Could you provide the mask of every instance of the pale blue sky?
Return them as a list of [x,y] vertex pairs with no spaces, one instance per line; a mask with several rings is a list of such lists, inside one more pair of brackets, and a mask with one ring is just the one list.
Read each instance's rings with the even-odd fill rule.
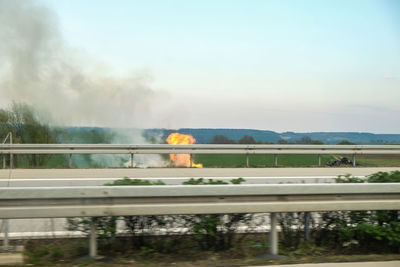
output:
[[215,127],[267,129],[281,131],[367,131],[379,133],[400,133],[400,1],[343,1],[275,1],[235,0],[163,1],[145,0],[141,1],[117,0],[42,0],[41,2],[56,13],[62,36],[68,45],[102,62],[120,76],[134,72],[145,73],[152,77],[152,88],[169,93],[173,112],[180,112],[178,108],[182,107],[182,113],[171,120],[167,119],[158,127]]

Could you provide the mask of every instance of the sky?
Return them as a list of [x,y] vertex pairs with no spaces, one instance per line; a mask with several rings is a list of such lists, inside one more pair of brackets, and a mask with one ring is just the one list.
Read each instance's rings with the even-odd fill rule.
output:
[[[36,2],[48,8],[65,46],[78,51],[82,58],[90,58],[117,77],[135,74],[144,76],[154,91],[166,95],[161,114],[152,116],[161,118],[138,126],[172,128],[249,128],[271,130],[280,132],[289,131],[305,132],[318,131],[392,133],[400,133],[400,1],[343,0],[325,1],[212,0],[190,1],[180,0],[41,0]],[[148,108],[158,109],[159,101]],[[69,124],[83,124],[81,120]]]

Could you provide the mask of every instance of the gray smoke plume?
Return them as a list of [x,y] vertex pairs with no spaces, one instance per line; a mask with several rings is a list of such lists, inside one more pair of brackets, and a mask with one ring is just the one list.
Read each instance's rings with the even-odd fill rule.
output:
[[[166,113],[168,96],[165,92],[158,92],[152,89],[150,85],[151,80],[148,75],[133,75],[129,77],[117,77],[105,68],[94,61],[66,46],[59,32],[56,18],[50,10],[35,1],[0,0],[0,106],[10,105],[12,102],[25,103],[33,107],[42,113],[48,114],[54,125],[104,126],[109,127],[137,128],[156,127],[160,122],[157,118],[166,118],[160,114]],[[145,143],[144,139],[140,135],[129,137],[129,143]],[[115,143],[120,140],[111,140]]]
[[56,123],[63,125],[75,125],[119,127],[135,127],[139,128],[150,127],[157,123],[157,117],[165,106],[167,94],[154,91],[149,84],[151,80],[149,76],[141,74],[128,77],[115,77],[104,67],[68,48],[64,44],[57,27],[57,21],[51,11],[33,1],[0,0],[0,94],[2,105],[12,101],[23,102],[50,113]]

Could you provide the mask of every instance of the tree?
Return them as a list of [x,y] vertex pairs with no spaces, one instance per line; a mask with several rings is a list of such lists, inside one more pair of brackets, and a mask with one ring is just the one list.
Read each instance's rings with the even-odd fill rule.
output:
[[320,145],[325,144],[321,141],[319,140],[312,140],[311,144],[318,145]]
[[312,143],[312,139],[308,136],[304,136],[300,139],[296,140],[296,143],[299,144],[310,144]]
[[312,139],[308,136],[303,136],[301,139],[297,140],[296,139],[296,144],[316,144],[314,145],[325,144],[322,141],[318,140],[314,140]]
[[343,140],[336,145],[355,145],[355,143],[353,143],[347,140]]
[[240,144],[255,144],[256,142],[253,137],[248,135],[244,135],[238,142]]
[[[25,104],[14,103],[9,110],[0,110],[0,137],[4,137],[11,131],[13,138],[13,143],[29,144],[34,143],[40,143],[47,144],[56,143],[57,139],[61,132],[60,130],[52,128],[47,124],[40,121],[40,119],[36,112],[32,107]],[[51,156],[52,155],[14,155],[14,165],[17,166],[19,159],[24,158],[28,159],[28,166],[43,166],[47,163]]]
[[234,144],[235,142],[234,140],[230,139],[223,135],[215,135],[210,143],[213,144]]
[[285,139],[280,139],[280,141],[279,139],[277,143],[280,144],[289,144],[289,141]]

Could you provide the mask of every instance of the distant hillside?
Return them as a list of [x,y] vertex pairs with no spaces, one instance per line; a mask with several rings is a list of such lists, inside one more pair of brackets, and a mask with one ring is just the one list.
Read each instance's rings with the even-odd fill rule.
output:
[[298,139],[302,137],[307,136],[314,140],[319,140],[325,143],[331,144],[335,144],[343,140],[347,140],[354,143],[359,144],[392,144],[396,143],[400,144],[400,134],[377,134],[358,132],[322,132],[300,133],[286,132],[281,134],[282,139],[285,139],[291,141]]
[[257,141],[276,143],[281,139],[293,142],[300,139],[305,136],[307,136],[314,140],[319,140],[327,144],[336,144],[341,141],[346,140],[358,144],[400,144],[400,134],[376,134],[368,133],[346,132],[319,132],[301,133],[289,132],[279,133],[271,131],[244,129],[211,129],[207,128],[201,129],[183,128],[175,130],[165,129],[148,129],[144,130],[144,135],[149,136],[161,136],[164,140],[171,132],[177,132],[185,134],[191,134],[197,141],[197,143],[202,144],[209,143],[215,135],[223,135],[236,141],[243,137],[245,135],[250,135]]
[[248,129],[220,129],[202,128],[162,129],[158,128],[154,129],[146,129],[142,131],[139,129],[118,129],[95,127],[69,127],[65,129],[67,134],[59,141],[63,143],[129,143],[133,140],[128,136],[137,136],[142,134],[149,139],[159,140],[160,139],[165,140],[170,133],[177,132],[184,134],[189,134],[195,137],[197,143],[202,144],[210,143],[212,139],[215,135],[223,135],[230,139],[237,141],[245,135],[252,136],[255,140],[270,143],[276,143],[282,139],[292,143],[304,137],[309,137],[313,140],[319,140],[326,144],[336,144],[344,140],[358,144],[400,144],[400,134],[380,134],[349,132],[319,132],[301,133],[289,132],[279,133],[272,131]]
[[200,129],[190,128],[184,128],[175,130],[167,129],[148,129],[144,130],[144,136],[161,136],[164,140],[171,132],[177,132],[185,134],[189,134],[195,137],[198,143],[209,143],[215,135],[223,135],[233,140],[237,141],[245,135],[250,135],[257,141],[276,143],[281,139],[293,142],[307,136],[314,140],[319,140],[327,144],[336,144],[341,141],[346,140],[358,144],[400,144],[400,134],[379,134],[350,132],[320,132],[300,133],[290,132],[278,133],[273,131],[246,129],[218,129],[204,128]]
[[275,132],[271,131],[267,131],[246,129],[210,129],[206,128],[202,129],[184,128],[175,130],[165,129],[147,129],[144,131],[144,135],[153,136],[161,136],[164,140],[170,133],[177,132],[184,134],[189,134],[196,138],[197,143],[209,143],[215,135],[223,135],[227,137],[236,141],[243,137],[245,135],[251,135],[254,139],[258,141],[271,142],[276,142],[281,139],[279,134]]

